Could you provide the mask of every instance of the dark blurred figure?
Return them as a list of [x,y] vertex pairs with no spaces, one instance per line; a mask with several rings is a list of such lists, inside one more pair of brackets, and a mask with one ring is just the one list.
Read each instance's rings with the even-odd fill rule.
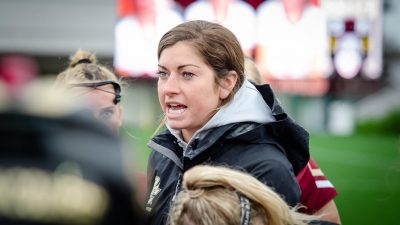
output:
[[47,86],[39,85],[35,82],[19,92],[20,97],[11,104],[0,106],[0,224],[4,225],[19,224],[44,224],[48,225],[69,224],[144,224],[144,219],[142,210],[138,203],[132,184],[125,175],[127,171],[122,158],[123,152],[120,142],[111,130],[97,120],[73,98],[66,97],[66,93],[59,94],[54,90],[48,91]]

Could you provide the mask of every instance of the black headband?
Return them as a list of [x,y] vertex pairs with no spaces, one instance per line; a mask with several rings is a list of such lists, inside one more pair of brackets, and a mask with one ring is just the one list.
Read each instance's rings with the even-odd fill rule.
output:
[[250,223],[250,214],[251,208],[249,199],[241,194],[237,192],[240,201],[241,213],[241,225],[249,225]]
[[114,104],[118,104],[121,100],[122,95],[121,92],[121,88],[120,84],[114,81],[110,80],[109,81],[105,81],[86,83],[81,83],[71,84],[68,86],[73,87],[87,87],[96,88],[100,86],[109,85],[109,84],[113,85],[113,86],[115,93],[113,93],[115,96],[114,100]]
[[81,64],[89,64],[93,62],[89,59],[83,58],[85,59],[80,59],[76,64],[76,65]]

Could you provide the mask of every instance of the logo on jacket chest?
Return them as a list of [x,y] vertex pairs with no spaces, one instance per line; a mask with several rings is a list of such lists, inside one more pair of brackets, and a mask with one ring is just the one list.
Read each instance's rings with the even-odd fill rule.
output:
[[147,204],[148,206],[147,205],[146,209],[147,211],[151,211],[152,208],[151,207],[147,207],[150,206],[154,203],[153,202],[154,198],[160,193],[161,189],[159,188],[160,182],[160,177],[158,176],[156,176],[155,179],[152,189],[151,194],[150,192],[149,198],[147,202]]

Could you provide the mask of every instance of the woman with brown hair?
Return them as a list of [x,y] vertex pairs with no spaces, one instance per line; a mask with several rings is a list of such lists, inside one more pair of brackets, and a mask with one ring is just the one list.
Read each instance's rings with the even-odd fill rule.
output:
[[263,183],[272,187],[289,205],[294,206],[299,202],[300,190],[294,175],[308,162],[308,133],[287,116],[277,102],[270,87],[266,85],[257,88],[245,79],[244,70],[244,55],[238,40],[231,31],[219,24],[200,20],[183,23],[170,30],[161,38],[158,49],[158,94],[161,107],[165,114],[165,124],[167,129],[152,138],[148,145],[153,150],[148,163],[148,191],[145,209],[150,213],[150,224],[166,224],[170,204],[180,190],[183,173],[192,167],[201,164],[228,165],[250,173]]

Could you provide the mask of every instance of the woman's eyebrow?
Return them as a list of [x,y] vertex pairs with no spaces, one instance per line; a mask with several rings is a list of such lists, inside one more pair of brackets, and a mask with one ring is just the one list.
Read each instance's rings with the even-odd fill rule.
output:
[[112,106],[107,106],[99,109],[102,111],[109,110],[113,110],[115,106],[114,105]]
[[178,66],[178,69],[181,69],[188,66],[193,66],[194,67],[201,68],[199,66],[192,64],[186,64]]
[[[192,66],[198,68],[199,68],[201,67],[193,64],[186,64],[178,66],[178,69],[181,69],[188,66]],[[167,68],[161,65],[159,65],[157,66],[164,70],[169,70]]]
[[159,67],[164,70],[167,70],[167,68],[163,66],[158,64],[158,68]]

